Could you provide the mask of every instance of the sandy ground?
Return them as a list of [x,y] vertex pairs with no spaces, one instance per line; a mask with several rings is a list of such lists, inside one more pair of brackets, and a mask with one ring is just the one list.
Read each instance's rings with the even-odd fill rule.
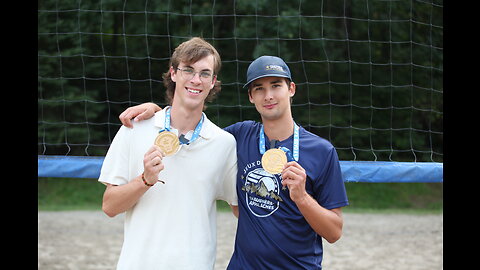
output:
[[[323,269],[330,270],[387,270],[391,269],[400,270],[434,270],[443,269],[443,215],[372,214],[362,214],[344,213],[344,233],[341,239],[332,245],[324,240],[324,254]],[[109,218],[100,211],[69,211],[65,212],[38,212],[38,269],[44,270],[51,269],[73,270],[114,269],[120,252],[123,238],[123,214],[113,218]],[[221,270],[225,269],[233,250],[233,245],[236,227],[236,218],[230,213],[218,213],[218,235],[217,258],[215,270]]]

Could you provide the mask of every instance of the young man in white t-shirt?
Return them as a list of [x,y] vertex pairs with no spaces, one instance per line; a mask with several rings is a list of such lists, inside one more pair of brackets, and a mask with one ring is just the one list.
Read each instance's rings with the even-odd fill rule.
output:
[[[167,93],[167,100],[172,105],[157,113],[151,119],[134,124],[135,128],[131,129],[122,126],[114,138],[105,158],[98,181],[106,185],[102,209],[111,218],[125,211],[124,242],[116,269],[214,269],[216,245],[216,200],[220,199],[228,202],[236,214],[237,198],[235,188],[235,179],[237,171],[236,145],[234,137],[211,122],[203,112],[205,103],[220,91],[220,82],[216,79],[221,65],[220,56],[213,46],[199,38],[193,38],[177,46],[171,58],[169,71],[163,75]],[[154,142],[161,131],[170,131],[180,138],[179,150],[168,156]]]

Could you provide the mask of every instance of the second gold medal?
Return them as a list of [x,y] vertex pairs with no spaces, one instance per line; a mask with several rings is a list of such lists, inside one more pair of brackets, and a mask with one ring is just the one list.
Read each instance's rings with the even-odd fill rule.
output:
[[279,149],[270,149],[264,153],[261,160],[262,166],[266,171],[272,174],[277,174],[282,172],[284,166],[287,162],[287,158],[285,152]]

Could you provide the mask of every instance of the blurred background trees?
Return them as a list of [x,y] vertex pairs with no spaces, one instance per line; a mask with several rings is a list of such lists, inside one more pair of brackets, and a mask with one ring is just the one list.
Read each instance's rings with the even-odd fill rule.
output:
[[297,89],[293,104],[294,121],[312,132],[331,141],[335,145],[341,160],[443,161],[443,2],[403,1],[273,1],[269,0],[245,1],[65,1],[43,0],[38,3],[38,154],[55,155],[105,155],[108,147],[120,126],[118,115],[129,106],[151,101],[165,107],[164,92],[161,75],[168,69],[168,60],[177,45],[193,36],[201,36],[217,48],[222,58],[222,69],[218,78],[222,81],[222,91],[217,99],[208,105],[207,116],[221,127],[243,120],[259,120],[258,114],[248,100],[246,89],[242,89],[249,63],[260,55],[275,55],[283,58],[290,67]]

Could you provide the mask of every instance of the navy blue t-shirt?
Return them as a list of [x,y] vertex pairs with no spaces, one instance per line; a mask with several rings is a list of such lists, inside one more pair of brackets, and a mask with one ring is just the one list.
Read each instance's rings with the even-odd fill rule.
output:
[[[281,174],[272,175],[264,170],[261,165],[261,155],[259,151],[259,132],[262,124],[252,121],[244,121],[229,126],[224,129],[233,134],[237,142],[238,169],[236,186],[238,197],[239,215],[234,252],[227,269],[320,269],[323,255],[322,239],[309,225],[294,202],[290,198],[288,189],[282,189],[281,180]],[[299,132],[299,158],[298,162],[306,171],[307,176],[306,185],[306,190],[323,208],[332,209],[348,205],[348,201],[336,151],[332,144],[326,140],[300,127]],[[283,146],[293,150],[293,135],[287,139],[277,143],[276,148]],[[270,144],[269,139],[265,135],[265,144],[268,150]]]

